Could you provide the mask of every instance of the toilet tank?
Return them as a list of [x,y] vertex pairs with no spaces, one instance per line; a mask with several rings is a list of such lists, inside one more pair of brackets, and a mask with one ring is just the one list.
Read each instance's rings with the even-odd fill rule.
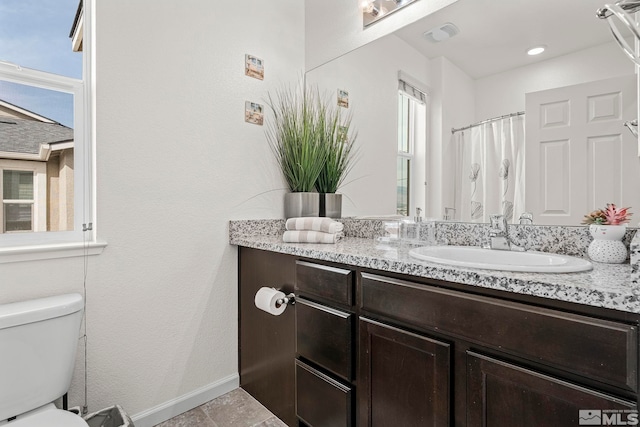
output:
[[52,402],[66,393],[69,388],[74,367],[83,309],[83,297],[79,294],[75,293],[0,305],[0,420],[5,420]]

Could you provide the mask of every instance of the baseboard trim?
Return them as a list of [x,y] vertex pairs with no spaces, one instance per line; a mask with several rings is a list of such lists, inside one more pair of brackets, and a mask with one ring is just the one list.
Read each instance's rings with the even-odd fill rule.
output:
[[152,427],[178,415],[190,410],[222,395],[239,387],[239,376],[237,373],[205,386],[132,416],[132,420],[136,427]]

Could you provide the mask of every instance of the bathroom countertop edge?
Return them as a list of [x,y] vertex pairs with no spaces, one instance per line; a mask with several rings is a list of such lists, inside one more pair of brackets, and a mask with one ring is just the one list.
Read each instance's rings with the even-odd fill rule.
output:
[[[336,244],[284,243],[279,233],[251,235],[231,235],[229,243],[235,245],[359,267],[451,282],[497,290],[558,300],[640,314],[640,281],[636,276],[638,272],[637,264],[633,267],[629,264],[613,264],[593,263],[594,268],[590,271],[574,273],[528,273],[485,270],[447,266],[418,260],[408,256],[409,247],[404,245],[396,246],[378,244],[375,240],[355,237],[346,237]],[[640,243],[637,236],[631,247],[632,263],[634,259],[634,247],[636,252],[640,254]]]

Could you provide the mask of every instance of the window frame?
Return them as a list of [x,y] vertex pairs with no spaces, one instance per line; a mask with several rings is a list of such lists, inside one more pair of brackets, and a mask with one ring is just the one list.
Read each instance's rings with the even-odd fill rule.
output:
[[78,79],[23,67],[16,64],[0,61],[0,79],[16,83],[67,93],[73,95],[74,111],[74,227],[72,231],[51,231],[0,234],[0,263],[38,259],[45,259],[101,253],[106,243],[97,241],[95,222],[95,88],[95,41],[91,30],[95,27],[95,0],[85,0],[83,6],[83,79]]
[[[407,216],[411,216],[412,210],[419,206],[426,213],[426,206],[420,206],[427,203],[426,184],[426,179],[428,132],[429,99],[428,92],[418,88],[412,83],[405,81],[400,71],[398,94],[398,134],[396,164],[396,177],[397,175],[399,159],[406,159],[408,163],[407,172]],[[424,143],[424,147],[418,150],[417,143]],[[405,213],[400,211],[396,200],[396,213]],[[425,191],[422,196],[418,191]],[[402,150],[405,144],[407,150]],[[402,143],[406,138],[406,144]]]
[[[398,170],[398,162],[401,160],[407,160],[406,193],[406,202],[407,210],[406,215],[410,217],[412,196],[411,195],[413,176],[413,164],[415,160],[414,149],[415,144],[414,123],[415,109],[412,103],[412,97],[400,89],[398,92],[398,135],[397,148],[396,173]],[[397,203],[397,196],[396,198],[396,213],[401,214],[400,208]],[[403,149],[406,144],[407,150]]]

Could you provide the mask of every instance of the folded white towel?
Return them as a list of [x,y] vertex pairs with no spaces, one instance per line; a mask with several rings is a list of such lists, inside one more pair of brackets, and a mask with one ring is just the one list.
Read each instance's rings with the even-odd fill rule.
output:
[[318,231],[326,233],[334,233],[341,232],[345,228],[343,224],[330,218],[322,217],[301,217],[297,218],[289,218],[286,222],[285,226],[286,230],[299,230]]
[[342,238],[342,233],[328,233],[317,231],[294,230],[292,231],[285,231],[283,235],[283,241],[293,243],[336,243]]

